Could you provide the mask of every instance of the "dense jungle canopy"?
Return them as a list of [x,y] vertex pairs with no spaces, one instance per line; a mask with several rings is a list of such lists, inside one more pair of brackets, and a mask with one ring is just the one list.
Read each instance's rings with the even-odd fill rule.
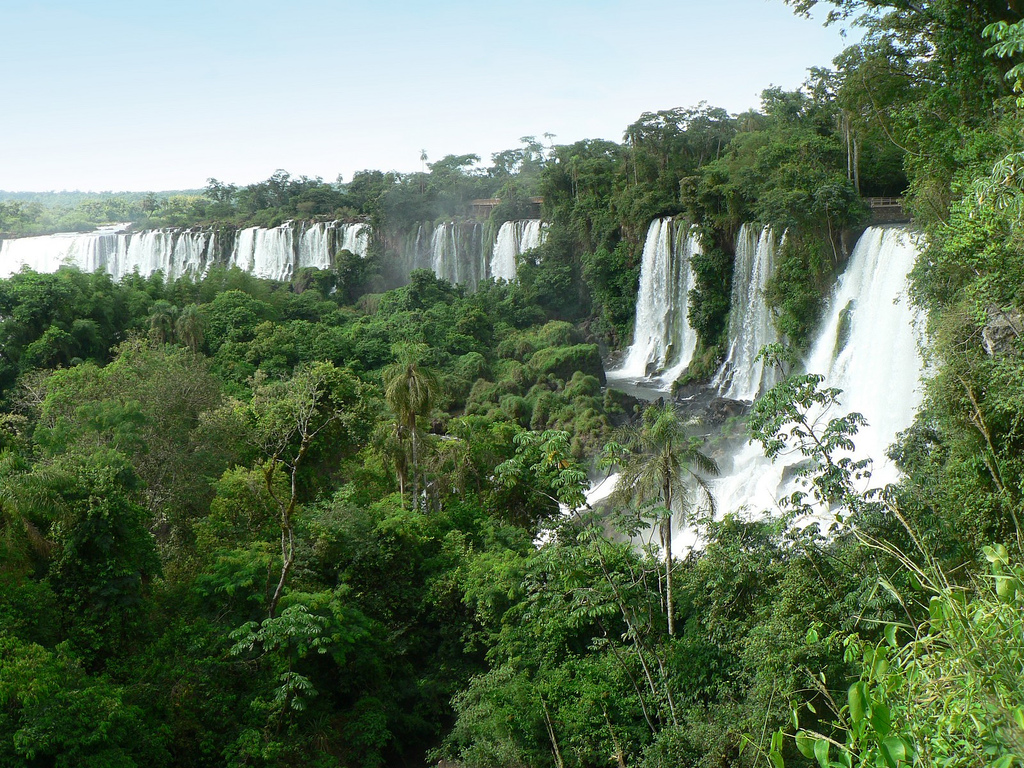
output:
[[[789,766],[1003,768],[1024,764],[1024,342],[1024,8],[1005,0],[830,0],[833,20],[856,24],[865,36],[797,91],[765,90],[760,110],[734,116],[707,104],[641,114],[618,142],[590,140],[562,146],[532,137],[482,163],[475,155],[441,157],[413,174],[367,170],[335,183],[280,173],[243,188],[211,178],[205,190],[130,196],[0,194],[0,234],[17,237],[131,221],[135,228],[273,226],[290,219],[368,221],[375,233],[366,259],[339,251],[332,269],[305,269],[285,283],[218,268],[195,278],[22,271],[0,282],[0,764],[13,767],[420,766],[442,760],[468,768]],[[706,444],[671,403],[644,408],[604,384],[602,353],[630,343],[644,233],[653,217],[673,216],[698,226],[703,243],[688,317],[700,340],[688,380],[705,383],[725,354],[735,234],[748,221],[788,231],[768,293],[778,331],[803,350],[848,252],[844,234],[866,224],[872,196],[900,196],[928,244],[913,274],[914,300],[928,315],[929,380],[920,414],[890,451],[904,477],[881,493],[861,493],[865,457],[844,453],[857,442],[858,416],[826,409],[837,399],[814,375],[792,376],[759,400],[741,429],[773,451],[802,450],[808,489],[768,517],[709,507],[702,491],[715,472]],[[419,270],[397,288],[388,280],[388,237],[424,222],[468,215],[473,199],[500,198],[490,223],[526,217],[539,196],[548,230],[543,245],[522,257],[516,282],[486,281],[473,293]],[[614,466],[634,481],[599,516],[584,501],[589,476]],[[658,544],[670,518],[688,518],[701,544],[682,558]],[[835,524],[794,525],[796,517],[825,510]],[[787,0],[800,14],[817,0]]]

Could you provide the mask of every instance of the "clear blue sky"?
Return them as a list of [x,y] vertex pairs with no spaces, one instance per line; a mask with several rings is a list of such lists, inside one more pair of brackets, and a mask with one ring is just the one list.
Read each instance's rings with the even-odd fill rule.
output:
[[449,154],[478,153],[485,161],[495,152],[518,145],[521,136],[553,133],[557,144],[588,138],[621,139],[624,129],[643,112],[698,104],[702,99],[735,113],[759,105],[758,93],[769,85],[798,88],[810,66],[826,66],[847,43],[836,29],[794,16],[781,0],[476,0],[360,0],[91,0],[0,0],[0,63],[5,79],[0,100],[0,190],[160,190],[204,187],[207,177],[243,184],[265,179],[276,169],[333,180],[365,168],[418,171],[421,148],[434,160]]

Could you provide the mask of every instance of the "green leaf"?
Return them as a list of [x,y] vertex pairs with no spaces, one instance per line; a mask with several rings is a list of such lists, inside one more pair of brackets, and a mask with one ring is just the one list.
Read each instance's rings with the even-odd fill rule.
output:
[[1017,758],[1013,755],[1005,755],[992,764],[991,768],[1011,768]]
[[815,742],[813,750],[815,758],[816,758],[821,768],[829,768],[829,756],[830,746],[829,742],[823,739],[820,739]]
[[886,673],[889,667],[888,662],[885,656],[885,648],[878,648],[875,650],[872,668],[872,678],[879,681]]
[[784,745],[784,732],[780,729],[772,735],[769,754],[769,758],[775,768],[784,768],[784,761],[781,753]]
[[882,755],[886,762],[889,768],[898,768],[898,762],[907,760],[907,750],[906,745],[900,737],[894,736],[890,736],[882,740],[880,747]]
[[808,645],[815,644],[819,641],[819,637],[816,629],[812,627],[807,631],[806,636],[806,642]]
[[863,682],[856,682],[850,688],[848,694],[849,709],[851,718],[855,724],[864,719],[867,702],[866,687]]
[[887,624],[884,631],[886,640],[893,649],[897,648],[896,639],[896,624]]
[[817,740],[813,736],[803,731],[796,733],[795,739],[796,747],[804,757],[809,759],[814,757],[814,748]]
[[887,737],[891,728],[891,721],[890,712],[888,706],[881,702],[876,702],[872,705],[871,712],[870,721],[874,729],[880,737]]
[[987,560],[992,564],[1005,565],[1009,565],[1009,557],[1008,552],[1005,546],[1001,544],[983,548]]
[[1019,586],[1017,579],[1004,576],[996,576],[996,593],[1000,600],[1004,602],[1009,602],[1013,597]]

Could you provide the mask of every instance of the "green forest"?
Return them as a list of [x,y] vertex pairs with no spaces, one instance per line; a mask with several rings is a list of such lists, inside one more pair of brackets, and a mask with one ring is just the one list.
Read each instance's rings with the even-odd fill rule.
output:
[[[287,220],[368,222],[375,233],[366,259],[339,250],[330,269],[305,269],[281,283],[218,267],[197,278],[24,270],[0,282],[0,765],[21,768],[389,767],[440,764],[454,768],[1011,767],[1024,765],[1024,11],[1015,0],[822,0],[834,23],[854,24],[864,37],[796,91],[766,89],[759,110],[737,115],[706,104],[642,114],[617,141],[589,140],[563,145],[533,137],[490,158],[447,156],[408,174],[368,170],[332,183],[278,172],[262,183],[240,187],[211,178],[205,190],[154,194],[0,195],[0,234],[12,237],[130,222],[138,228],[275,226]],[[699,345],[686,382],[707,382],[725,355],[736,232],[748,221],[789,232],[766,295],[788,344],[762,353],[785,370],[807,346],[873,196],[900,196],[927,244],[913,274],[913,299],[929,318],[925,404],[890,451],[903,479],[875,493],[859,491],[875,457],[856,454],[860,414],[844,413],[816,373],[788,375],[730,429],[762,444],[767,456],[799,451],[804,487],[771,516],[715,507],[709,483],[719,471],[703,433],[672,401],[645,404],[605,386],[602,355],[630,344],[644,234],[652,218],[670,216],[700,229],[689,315]],[[548,232],[542,245],[521,258],[516,282],[485,281],[473,293],[419,269],[399,288],[387,278],[393,240],[422,223],[467,216],[472,199],[499,198],[489,225],[526,216],[539,196]],[[594,511],[583,496],[592,478],[614,470],[623,478],[606,508]],[[689,523],[700,544],[684,558],[672,556],[672,521]],[[819,0],[784,0],[796,14],[808,14]],[[796,525],[795,520],[823,512],[834,524]],[[642,532],[663,546],[633,544]]]

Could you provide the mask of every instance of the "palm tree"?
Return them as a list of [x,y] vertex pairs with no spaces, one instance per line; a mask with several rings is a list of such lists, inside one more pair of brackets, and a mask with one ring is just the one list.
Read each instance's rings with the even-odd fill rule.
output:
[[153,304],[149,318],[149,335],[152,341],[159,345],[169,343],[173,340],[175,323],[178,313],[178,308],[165,300],[159,300]]
[[417,417],[429,414],[437,394],[440,390],[440,382],[435,372],[419,364],[419,357],[425,349],[424,345],[402,345],[396,348],[398,360],[384,369],[383,378],[385,389],[385,399],[396,418],[400,440],[409,440],[411,449],[410,464],[412,479],[413,509],[418,505],[419,493],[419,469]]
[[192,304],[185,307],[179,314],[175,323],[175,331],[178,339],[195,354],[201,349],[204,342],[204,320],[196,305]]
[[672,545],[673,515],[678,515],[684,523],[689,513],[703,505],[713,514],[714,499],[706,480],[707,476],[718,476],[717,462],[701,451],[701,440],[690,435],[687,430],[687,424],[681,411],[672,403],[657,403],[646,408],[641,423],[625,427],[617,434],[618,440],[607,448],[611,463],[619,466],[620,474],[613,500],[639,507],[659,506],[663,511],[660,517],[659,529],[665,564],[665,595],[669,636],[675,634],[672,581],[673,562]]
[[409,458],[406,445],[395,425],[384,422],[379,422],[376,427],[371,437],[371,447],[385,464],[393,466],[398,482],[399,492],[404,504],[405,490],[408,477],[408,466]]
[[46,535],[48,523],[57,518],[64,509],[59,492],[68,482],[68,477],[50,467],[33,471],[27,461],[9,449],[5,449],[0,452],[0,571],[18,572],[30,569],[33,558],[44,559],[50,555],[53,545]]

